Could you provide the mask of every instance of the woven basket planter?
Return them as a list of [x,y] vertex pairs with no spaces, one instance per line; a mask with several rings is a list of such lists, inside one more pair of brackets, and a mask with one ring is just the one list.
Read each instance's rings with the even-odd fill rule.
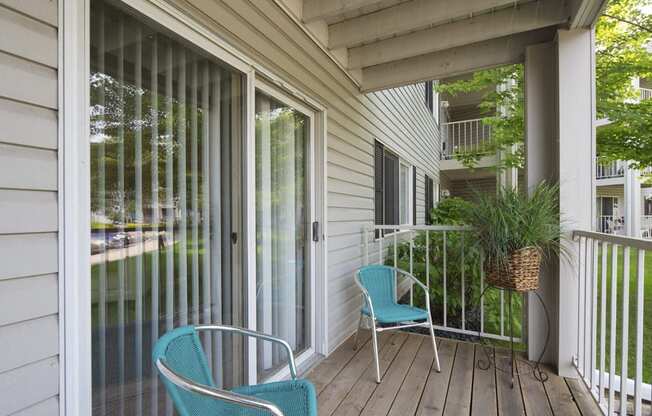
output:
[[541,256],[538,250],[533,247],[525,247],[511,253],[508,263],[503,267],[499,271],[495,264],[486,263],[486,274],[485,279],[488,284],[498,287],[523,292],[539,289],[539,275],[541,260]]

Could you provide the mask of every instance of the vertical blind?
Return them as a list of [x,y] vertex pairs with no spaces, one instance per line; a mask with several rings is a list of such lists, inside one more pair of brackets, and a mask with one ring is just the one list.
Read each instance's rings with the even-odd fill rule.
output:
[[[308,347],[311,332],[309,295],[310,291],[309,251],[310,247],[308,230],[309,216],[308,172],[309,118],[295,109],[261,92],[257,92],[255,105],[256,149],[256,209],[257,317],[258,329],[286,340],[297,355]],[[257,353],[258,375],[263,378],[287,363],[287,359],[278,345],[259,341]]]
[[[172,407],[156,377],[156,371],[150,359],[153,344],[164,332],[178,325],[218,322],[231,323],[233,315],[231,283],[230,264],[230,233],[230,195],[222,192],[232,179],[224,160],[228,160],[233,143],[241,143],[241,130],[235,127],[242,116],[241,75],[216,60],[126,13],[100,1],[93,1],[91,9],[91,127],[91,235],[93,415],[172,415]],[[235,350],[229,339],[213,336],[202,339],[213,367],[216,384],[228,386],[240,379],[227,364],[234,361]]]

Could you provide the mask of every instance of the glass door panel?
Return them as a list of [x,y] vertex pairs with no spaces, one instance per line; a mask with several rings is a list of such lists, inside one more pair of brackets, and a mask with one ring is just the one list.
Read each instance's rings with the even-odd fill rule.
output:
[[[311,117],[263,92],[257,90],[255,107],[256,151],[256,285],[257,329],[277,336],[287,341],[297,355],[311,347],[312,311],[310,303],[311,283],[311,245],[310,236],[311,210],[309,189],[310,177],[310,161]],[[257,346],[257,369],[259,379],[264,379],[287,364],[287,358],[278,346],[265,342],[259,342]]]
[[[243,76],[200,50],[125,10],[94,0],[91,5],[90,79],[91,149],[91,279],[93,415],[172,415],[172,408],[150,358],[153,345],[162,334],[176,326],[203,323],[223,323],[245,326],[240,242],[232,236],[241,233],[241,148],[243,144]],[[218,386],[228,387],[242,383],[244,367],[243,342],[216,335],[202,339]]]

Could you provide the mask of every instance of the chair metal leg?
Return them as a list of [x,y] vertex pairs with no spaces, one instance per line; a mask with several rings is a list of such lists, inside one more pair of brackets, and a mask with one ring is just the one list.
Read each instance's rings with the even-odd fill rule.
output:
[[372,320],[372,334],[374,354],[375,363],[376,371],[376,382],[379,384],[381,381],[380,376],[379,357],[378,346],[376,326],[376,322]]
[[363,318],[364,318],[362,313],[361,312],[358,326],[354,339],[354,344],[353,349],[356,350],[357,350],[360,331],[362,326]]
[[429,313],[428,320],[429,328],[434,350],[435,368],[437,372],[441,372],[436,341],[433,327],[432,320]]

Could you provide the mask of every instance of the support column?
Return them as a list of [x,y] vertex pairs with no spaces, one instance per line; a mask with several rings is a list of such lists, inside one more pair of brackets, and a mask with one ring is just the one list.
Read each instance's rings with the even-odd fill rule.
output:
[[641,238],[641,185],[638,171],[626,167],[624,177],[624,207],[623,211],[625,224],[626,235],[632,237],[637,238]]
[[[529,189],[543,180],[560,183],[560,210],[569,232],[575,229],[590,229],[594,196],[593,184],[594,144],[594,95],[593,36],[591,30],[559,30],[556,42],[531,46],[526,49],[526,156],[527,160],[526,179]],[[546,265],[542,270],[539,293],[543,298],[550,312],[551,334],[544,361],[553,364],[561,376],[572,376],[576,374],[571,365],[576,345],[577,313],[577,275],[575,259],[569,264],[564,261]],[[544,312],[531,294],[528,300],[528,354],[530,359],[536,359],[544,346],[546,333]],[[571,253],[578,252],[571,247]]]

